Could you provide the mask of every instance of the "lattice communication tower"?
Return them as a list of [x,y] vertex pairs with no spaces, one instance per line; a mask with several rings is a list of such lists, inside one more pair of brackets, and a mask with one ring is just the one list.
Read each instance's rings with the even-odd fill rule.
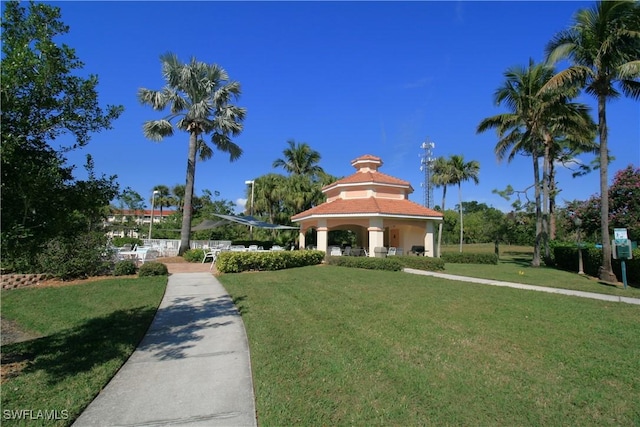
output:
[[433,209],[433,185],[431,181],[432,170],[433,168],[433,163],[435,159],[433,156],[433,151],[435,147],[435,143],[430,141],[428,139],[419,146],[424,151],[419,155],[420,159],[420,169],[424,174],[424,182],[420,184],[424,191],[424,206]]

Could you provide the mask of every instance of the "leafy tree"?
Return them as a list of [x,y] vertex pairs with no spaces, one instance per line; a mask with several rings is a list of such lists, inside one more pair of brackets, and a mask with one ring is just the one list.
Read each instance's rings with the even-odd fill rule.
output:
[[629,166],[617,172],[614,177],[613,183],[609,190],[610,212],[611,223],[613,227],[624,228],[628,228],[629,232],[629,238],[635,240],[640,239],[640,167]]
[[144,212],[144,198],[138,193],[129,187],[126,187],[118,196],[120,211],[127,210],[128,212],[126,215],[122,212],[121,214],[126,217],[126,221],[125,225],[127,234],[132,238],[131,231],[137,227],[137,221],[142,213]]
[[607,281],[616,281],[616,277],[612,270],[609,222],[608,167],[609,153],[606,114],[607,101],[620,97],[616,84],[623,94],[634,99],[640,99],[640,4],[636,1],[599,1],[593,7],[578,11],[570,28],[564,30],[555,35],[546,48],[548,60],[552,62],[568,58],[571,62],[571,66],[555,75],[546,86],[551,90],[569,84],[578,84],[597,99],[598,109],[598,125],[600,149],[601,238],[603,246],[603,255],[600,278]]
[[[4,4],[2,20],[2,58],[0,93],[1,147],[1,207],[2,253],[3,265],[21,271],[29,271],[35,268],[32,260],[46,242],[59,236],[71,236],[101,227],[103,217],[110,200],[117,194],[118,187],[114,177],[96,177],[91,156],[87,156],[88,180],[78,181],[73,177],[74,167],[66,164],[65,152],[87,145],[92,133],[107,129],[123,110],[122,106],[108,106],[104,111],[98,103],[97,76],[81,77],[79,72],[85,65],[76,57],[74,49],[64,44],[56,43],[55,38],[68,32],[69,28],[61,21],[60,9],[47,4],[30,2],[26,7],[14,0]],[[53,146],[63,135],[70,144]]]
[[[174,127],[189,134],[187,168],[181,237],[180,255],[189,249],[196,166],[196,155],[199,154],[202,161],[210,158],[213,152],[203,139],[203,135],[211,135],[211,142],[215,148],[229,154],[230,161],[235,161],[242,155],[242,149],[232,141],[230,137],[239,135],[243,128],[242,122],[246,115],[246,110],[232,104],[241,94],[239,82],[230,81],[227,72],[218,65],[199,62],[193,57],[189,63],[181,63],[175,54],[168,53],[161,56],[162,72],[167,84],[162,90],[139,89],[138,96],[140,103],[151,106],[154,110],[162,111],[169,106],[170,114],[163,119],[144,122],[143,130],[146,137],[154,141],[159,141],[174,134]],[[178,119],[177,123],[172,124],[172,120]]]
[[[612,228],[627,228],[630,240],[640,240],[640,168],[629,165],[628,167],[616,172],[612,183],[608,190],[608,194],[610,202],[609,223]],[[577,217],[581,219],[582,223],[581,227],[586,238],[590,238],[594,242],[601,242],[600,237],[597,237],[600,226],[601,198],[597,194],[584,201],[572,201],[567,204],[567,211],[571,219]]]
[[452,155],[449,160],[451,167],[452,178],[451,183],[458,186],[459,199],[460,203],[459,205],[460,223],[460,233],[459,252],[462,252],[464,228],[463,225],[463,218],[461,185],[461,183],[471,180],[476,184],[480,183],[478,178],[480,166],[478,162],[474,160],[467,162],[464,161],[464,157],[461,155]]

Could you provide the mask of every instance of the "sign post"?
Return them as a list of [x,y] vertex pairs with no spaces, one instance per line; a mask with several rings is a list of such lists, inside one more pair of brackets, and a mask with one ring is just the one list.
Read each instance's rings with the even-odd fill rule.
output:
[[628,237],[626,228],[615,228],[614,231],[613,252],[615,259],[620,259],[621,263],[621,270],[624,287],[625,289],[627,288],[626,265],[626,260],[632,258],[632,254],[631,243]]

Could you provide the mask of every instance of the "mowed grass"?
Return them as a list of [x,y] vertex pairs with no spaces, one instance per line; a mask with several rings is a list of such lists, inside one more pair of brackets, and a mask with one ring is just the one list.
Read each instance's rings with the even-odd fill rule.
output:
[[332,266],[318,266],[272,272],[223,275],[219,277],[241,311],[249,338],[260,426],[303,425],[584,425],[639,425],[640,419],[640,335],[637,330],[640,306],[497,287],[468,284],[399,272],[373,271]]
[[[21,289],[2,291],[2,317],[19,325],[20,329],[40,337],[26,341],[2,346],[3,373],[1,394],[3,414],[2,426],[27,425],[65,426],[71,423],[108,382],[133,351],[148,329],[163,295],[167,281],[167,277],[131,278],[113,279],[72,286]],[[35,418],[41,410],[57,416],[58,420],[39,419],[26,421],[11,419],[11,411],[32,410]]]
[[[500,245],[500,260],[498,265],[460,264],[446,263],[444,273],[458,275],[534,285],[575,290],[636,298],[640,298],[640,288],[629,285],[625,290],[621,282],[616,286],[600,281],[596,278],[584,275],[579,275],[575,272],[564,271],[544,266],[536,267],[531,267],[533,248],[524,246],[516,246]],[[493,253],[494,249],[493,244],[472,244],[463,246],[463,251],[471,253]],[[458,252],[459,247],[455,245],[443,246],[443,252]]]

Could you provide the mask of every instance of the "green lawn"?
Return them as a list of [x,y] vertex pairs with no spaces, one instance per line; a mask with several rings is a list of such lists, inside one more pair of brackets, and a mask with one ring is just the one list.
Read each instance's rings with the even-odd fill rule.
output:
[[[1,298],[2,318],[15,322],[24,330],[41,338],[2,346],[3,370],[8,367],[18,368],[15,374],[3,379],[1,394],[3,414],[2,426],[25,425],[67,426],[72,422],[106,384],[134,350],[151,323],[166,287],[167,278],[159,276],[133,279],[121,278],[65,287],[30,288],[2,291]],[[38,420],[26,422],[10,419],[9,411],[32,410],[36,417],[39,411],[48,411],[62,419],[55,421]]]
[[[500,260],[498,265],[458,264],[446,263],[444,273],[458,275],[543,286],[630,297],[635,298],[640,298],[640,288],[629,286],[625,290],[621,283],[616,287],[592,277],[577,274],[577,272],[569,272],[543,266],[534,268],[530,266],[533,248],[522,246],[514,246],[500,245]],[[493,244],[475,244],[471,245],[464,245],[463,251],[471,253],[494,252]],[[443,252],[458,252],[458,246],[443,246]]]
[[636,425],[640,423],[640,337],[637,331],[640,306],[497,287],[474,285],[397,272],[372,271],[331,266],[318,266],[272,272],[222,275],[220,279],[241,310],[249,337],[260,426],[301,425]]

